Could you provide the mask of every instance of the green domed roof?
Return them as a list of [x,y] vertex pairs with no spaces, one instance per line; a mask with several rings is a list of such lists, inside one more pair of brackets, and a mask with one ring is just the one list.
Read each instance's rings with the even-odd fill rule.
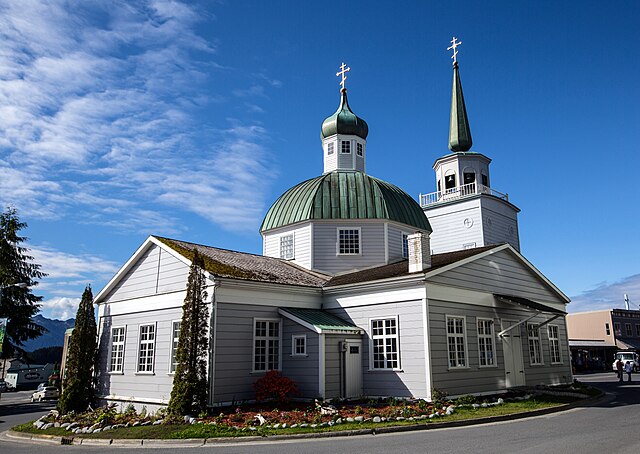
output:
[[261,232],[307,220],[318,219],[387,219],[408,225],[421,230],[432,231],[426,216],[416,201],[398,187],[358,171],[334,171],[303,182],[286,191],[271,207],[267,213],[260,228]]
[[346,89],[342,89],[340,106],[334,114],[326,118],[322,123],[321,136],[322,139],[338,134],[355,135],[365,140],[369,132],[367,123],[352,112],[349,106],[347,98]]

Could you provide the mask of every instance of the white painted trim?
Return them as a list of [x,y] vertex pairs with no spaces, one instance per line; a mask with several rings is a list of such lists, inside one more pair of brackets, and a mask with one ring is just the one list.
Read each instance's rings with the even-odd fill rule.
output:
[[[368,319],[369,345],[369,366],[368,370],[372,372],[387,371],[391,371],[402,372],[402,363],[400,339],[400,327],[398,314],[390,316],[381,316],[373,317]],[[388,320],[391,319],[395,320],[396,336],[395,334],[398,359],[398,366],[395,368],[374,368],[374,355],[373,342],[374,338],[372,324],[373,321]],[[392,337],[385,334],[380,338],[387,338]]]
[[[170,347],[169,351],[170,351],[168,366],[168,374],[170,375],[174,375],[176,371],[172,371],[171,369],[174,353],[175,355],[173,348],[174,336],[173,338],[174,332],[174,324],[177,323],[181,323],[182,320],[171,320],[170,323]],[[177,351],[177,344],[176,346],[176,353]],[[176,363],[176,368],[177,366],[177,361]],[[180,328],[179,332],[182,329]]]
[[314,223],[310,223],[309,230],[310,239],[309,244],[310,244],[309,253],[309,261],[310,259],[309,267],[312,271],[314,268],[314,251],[315,247],[314,246],[315,242],[314,235]]
[[[274,370],[282,371],[282,338],[283,324],[281,318],[272,318],[254,317],[252,326],[253,332],[252,336],[251,363],[251,373],[254,374],[264,373],[270,370],[268,367],[268,353],[266,353],[265,362],[266,370],[255,370],[255,360],[256,322],[278,322],[278,368]],[[268,335],[268,323],[267,326],[267,351],[268,349],[268,341],[270,338]]]
[[[497,359],[497,353],[496,330],[496,324],[494,319],[489,317],[476,317],[476,333],[478,353],[478,367],[481,369],[494,368],[498,368]],[[483,335],[481,336],[478,331],[478,321],[488,321],[492,322],[492,329],[491,338],[492,342],[493,364],[487,365],[481,365],[481,360],[480,343],[479,341],[480,337],[486,338],[490,336]]]
[[304,327],[308,329],[313,332],[320,334],[345,334],[362,335],[364,330],[358,330],[358,331],[334,329],[329,330],[320,328],[310,323],[305,321],[286,311],[280,308],[278,310],[279,314]]
[[[295,238],[295,231],[291,231],[291,232],[284,233],[278,236],[279,256],[280,259],[289,261],[290,260],[295,260],[296,255]],[[290,235],[292,242],[292,257],[282,257],[282,241],[285,237],[289,237]]]
[[[111,326],[109,332],[109,344],[107,360],[107,370],[109,374],[122,375],[124,374],[125,357],[126,349],[126,345],[127,325],[118,325],[116,326]],[[113,344],[113,330],[122,328],[124,329],[124,335],[122,345],[122,361],[121,370],[117,371],[111,371],[111,359]]]
[[[467,333],[466,315],[451,315],[445,314],[445,327],[447,350],[447,367],[450,371],[454,370],[469,369],[470,367]],[[451,319],[463,319],[463,337],[465,357],[465,366],[450,366],[449,361],[449,344],[448,340],[450,336],[448,332],[448,320]],[[457,334],[451,335],[457,337]]]
[[432,386],[433,381],[432,376],[431,351],[429,320],[428,298],[422,298],[422,314],[423,330],[425,373],[426,400],[431,401],[432,399]]
[[[306,357],[308,356],[307,351],[307,335],[305,334],[299,335],[301,334],[295,334],[291,336],[291,356],[294,357]],[[296,350],[296,340],[299,339],[304,339],[304,352],[302,353],[297,353]]]
[[[363,248],[362,233],[360,226],[347,227],[349,226],[340,226],[336,228],[336,256],[363,256]],[[340,253],[340,230],[358,230],[358,253]]]
[[213,404],[215,397],[215,375],[216,371],[215,364],[216,366],[217,331],[217,308],[216,293],[217,285],[213,286],[211,298],[211,310],[209,326],[209,348],[210,352],[209,357],[210,362],[209,365],[209,404]]
[[[156,348],[157,340],[157,322],[152,323],[142,323],[138,324],[138,331],[137,354],[135,369],[135,375],[155,375],[155,363],[157,352]],[[153,350],[152,367],[151,371],[139,371],[140,364],[141,340],[141,328],[147,326],[153,326],[154,328],[153,335],[154,333],[153,344]]]
[[385,259],[384,263],[387,264],[389,263],[389,241],[388,226],[388,222],[387,224],[385,221],[383,230],[384,232],[384,247]]
[[326,396],[326,386],[325,363],[326,348],[325,343],[325,335],[320,333],[318,337],[319,347],[319,366],[318,389],[318,393],[323,400]]
[[[542,344],[542,338],[540,329],[539,324],[535,323],[527,323],[526,327],[527,337],[527,349],[529,352],[529,366],[545,366]],[[529,342],[532,340],[537,339],[530,336],[529,325],[535,325],[537,332],[537,338],[539,347],[540,361],[535,363],[532,361],[531,354],[531,350]]]
[[[560,338],[560,334],[559,325],[553,324],[547,324],[547,333],[549,342],[550,356],[550,365],[563,365],[563,358],[561,345]],[[550,328],[554,326],[557,330],[557,337],[555,338],[557,342],[558,350],[559,361],[554,363],[553,359],[552,338],[550,334]]]

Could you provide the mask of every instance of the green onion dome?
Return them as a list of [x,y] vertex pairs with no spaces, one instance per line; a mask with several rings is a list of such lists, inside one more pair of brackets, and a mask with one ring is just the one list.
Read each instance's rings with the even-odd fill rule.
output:
[[358,171],[341,171],[337,170],[303,182],[286,191],[271,207],[264,218],[260,231],[263,232],[280,227],[310,220],[369,219],[389,219],[424,231],[433,232],[424,212],[413,198],[396,186]]
[[368,134],[368,126],[366,122],[353,113],[349,106],[347,98],[346,89],[342,89],[340,105],[335,113],[324,120],[322,124],[321,135],[322,139],[329,137],[336,134],[355,135],[365,140]]

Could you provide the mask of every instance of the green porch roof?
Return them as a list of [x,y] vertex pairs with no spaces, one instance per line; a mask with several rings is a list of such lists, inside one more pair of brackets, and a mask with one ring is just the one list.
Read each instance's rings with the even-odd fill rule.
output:
[[329,331],[351,332],[355,334],[363,331],[362,329],[331,314],[322,310],[314,309],[291,308],[287,307],[278,309],[286,316],[288,314],[298,321],[301,321],[316,328],[318,332]]
[[307,220],[334,219],[387,219],[408,225],[420,230],[431,232],[432,230],[426,217],[419,205],[413,198],[396,186],[358,171],[334,171],[303,182],[286,191],[271,207],[264,218],[261,228],[261,232]]

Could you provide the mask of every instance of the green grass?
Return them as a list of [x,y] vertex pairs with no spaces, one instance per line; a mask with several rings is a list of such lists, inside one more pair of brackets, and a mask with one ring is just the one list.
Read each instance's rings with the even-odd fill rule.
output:
[[260,428],[256,431],[246,430],[238,430],[225,426],[205,424],[183,425],[156,425],[121,428],[95,434],[86,434],[76,435],[60,428],[51,428],[43,431],[35,428],[31,422],[14,427],[12,430],[26,433],[89,438],[112,439],[174,439],[263,436],[357,430],[396,426],[421,425],[455,421],[469,420],[520,413],[562,405],[576,400],[566,397],[545,395],[536,397],[525,401],[509,402],[501,405],[484,408],[458,408],[453,415],[415,421],[388,421],[380,423],[365,422],[361,423],[345,423],[333,426],[277,429]]

